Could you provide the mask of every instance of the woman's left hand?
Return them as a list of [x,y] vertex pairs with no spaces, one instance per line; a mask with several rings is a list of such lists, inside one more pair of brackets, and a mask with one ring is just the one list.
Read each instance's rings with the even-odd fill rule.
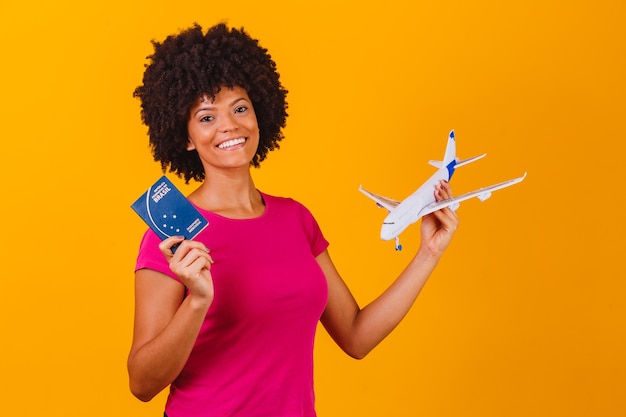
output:
[[[421,230],[421,245],[420,250],[426,250],[432,255],[437,256],[441,256],[449,244],[459,224],[459,220],[457,214],[449,206],[422,217]],[[453,197],[451,188],[448,182],[442,180],[437,186],[435,190],[435,200],[439,201]]]

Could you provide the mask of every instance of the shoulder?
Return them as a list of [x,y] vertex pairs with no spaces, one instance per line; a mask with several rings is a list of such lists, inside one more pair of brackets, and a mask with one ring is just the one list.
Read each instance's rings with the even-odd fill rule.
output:
[[309,211],[303,204],[296,200],[292,198],[288,197],[283,197],[270,195],[263,193],[261,193],[266,204],[269,207],[273,210],[276,209],[289,210],[309,212]]
[[305,205],[293,198],[273,196],[261,193],[266,203],[268,209],[269,215],[273,220],[289,227],[292,235],[297,230],[302,231],[302,234],[309,243],[312,255],[317,256],[327,248],[328,242],[324,237],[319,225],[313,215]]
[[315,222],[315,218],[311,211],[302,203],[290,197],[281,197],[269,195],[262,193],[264,199],[269,212],[271,216],[279,216],[282,218],[287,218],[298,219],[296,221],[308,223]]
[[178,278],[170,271],[168,260],[164,257],[159,248],[160,238],[151,229],[147,229],[141,240],[135,266],[135,272],[136,272],[142,269],[151,269],[169,276],[178,280]]

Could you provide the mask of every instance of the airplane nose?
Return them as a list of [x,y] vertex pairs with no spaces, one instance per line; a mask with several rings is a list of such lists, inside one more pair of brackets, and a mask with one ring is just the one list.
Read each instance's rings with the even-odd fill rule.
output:
[[390,240],[395,238],[395,228],[393,224],[383,224],[380,235],[382,240],[386,240],[384,241]]

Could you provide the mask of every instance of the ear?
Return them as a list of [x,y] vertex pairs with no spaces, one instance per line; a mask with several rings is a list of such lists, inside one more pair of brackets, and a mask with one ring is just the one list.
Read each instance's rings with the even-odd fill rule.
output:
[[191,151],[196,149],[194,144],[192,142],[190,138],[188,138],[187,146],[186,149],[187,151]]

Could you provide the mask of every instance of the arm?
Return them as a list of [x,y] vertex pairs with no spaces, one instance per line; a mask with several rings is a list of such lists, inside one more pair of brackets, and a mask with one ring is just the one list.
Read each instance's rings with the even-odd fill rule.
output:
[[[136,272],[135,287],[135,316],[133,340],[128,360],[128,369],[131,392],[142,401],[148,401],[171,383],[180,373],[190,354],[213,297],[213,291],[210,267],[212,260],[202,244],[190,241],[182,242],[174,255],[170,250],[171,246],[183,240],[178,238],[171,238],[161,242],[160,249],[168,259],[172,270],[180,278],[184,285],[157,271],[146,269],[142,269]],[[185,287],[189,288],[189,295],[184,297]]]
[[[446,208],[424,217],[421,225],[422,242],[416,255],[396,280],[377,298],[365,307],[361,309],[335,268],[327,251],[321,254],[316,258],[328,280],[329,296],[327,306],[321,318],[322,323],[336,343],[349,355],[359,359],[364,357],[394,329],[405,316],[416,299],[449,243],[458,225],[458,218],[452,210]],[[437,201],[451,196],[450,186],[443,182],[436,190]]]

